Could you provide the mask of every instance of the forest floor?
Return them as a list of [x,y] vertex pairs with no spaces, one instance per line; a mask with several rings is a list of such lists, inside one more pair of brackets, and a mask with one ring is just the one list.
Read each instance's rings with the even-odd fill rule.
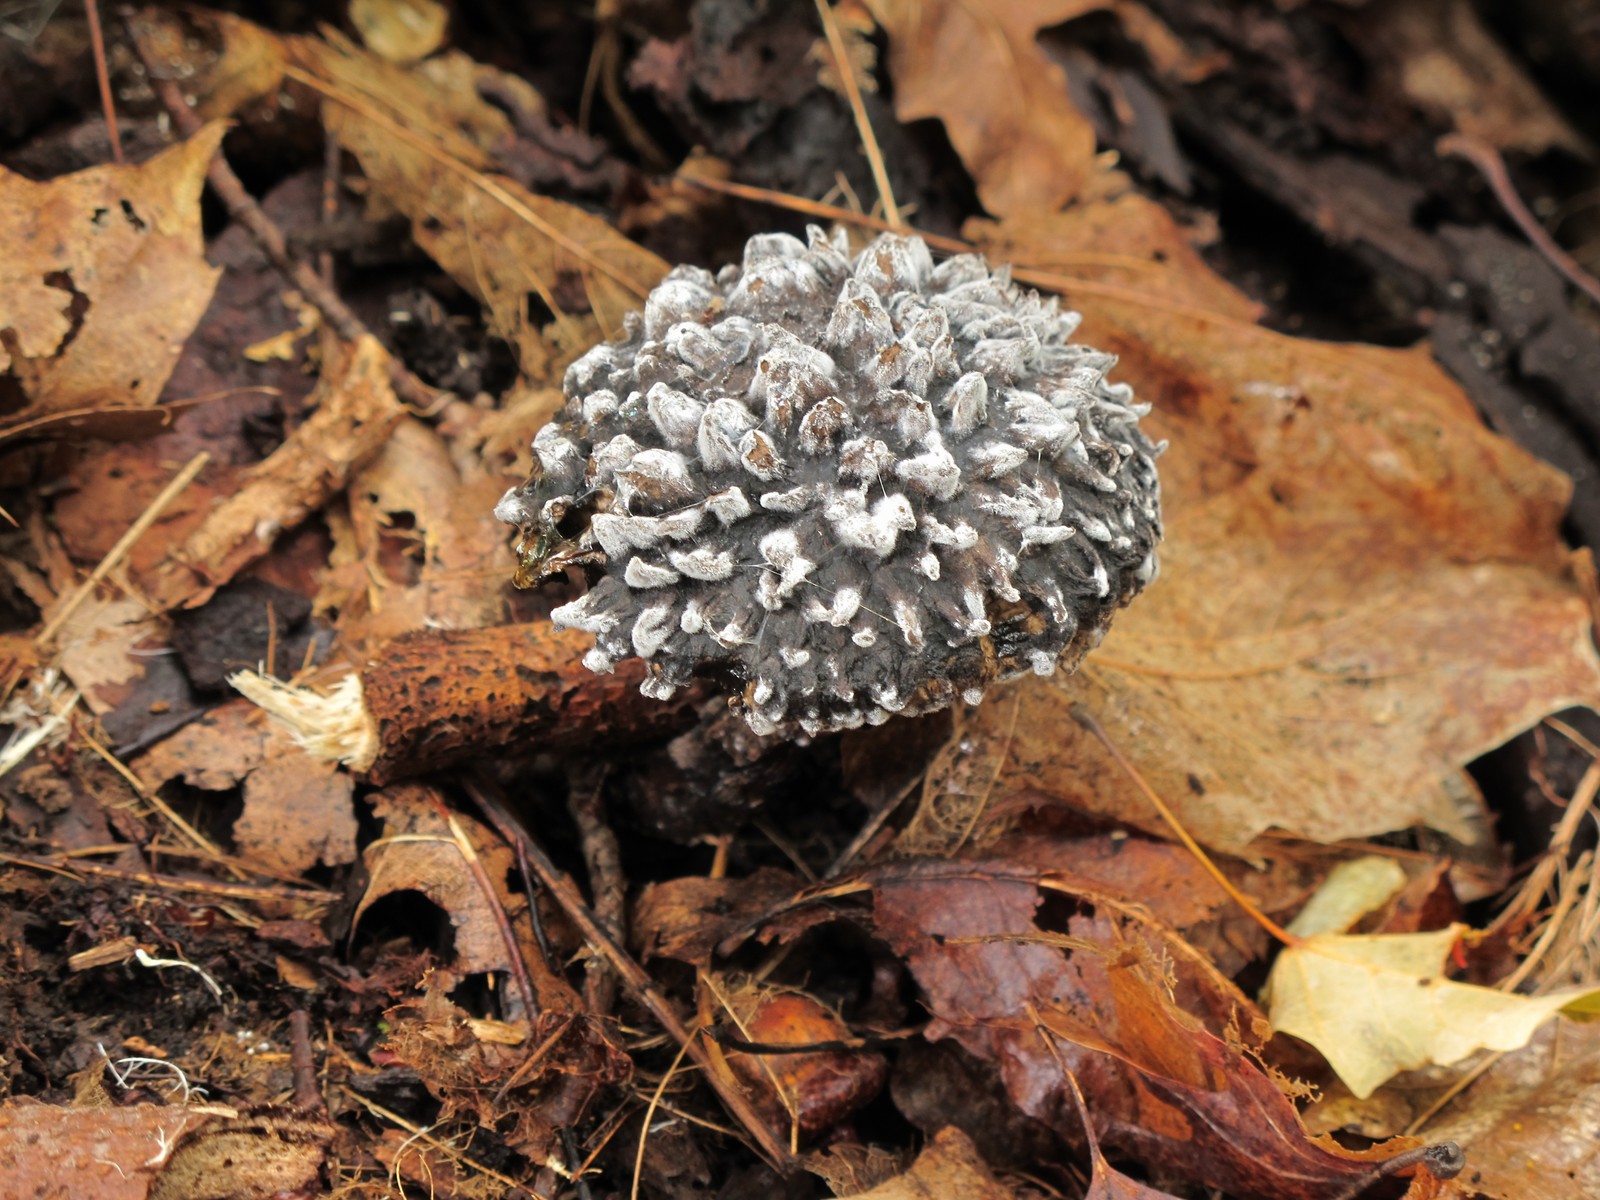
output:
[[[1600,17],[1583,0],[914,0],[605,0],[597,5],[255,0],[215,8],[0,5],[0,776],[0,1199],[345,1196],[1197,1200],[1569,1200],[1600,1195],[1600,866],[1593,801],[1600,790],[1600,584]],[[973,250],[1084,316],[1077,338],[1115,354],[1163,451],[1161,572],[1074,673],[998,682],[981,702],[815,737],[754,732],[714,677],[656,701],[637,658],[602,676],[582,666],[592,638],[548,619],[586,586],[584,570],[518,590],[515,540],[494,505],[530,475],[533,434],[563,411],[563,375],[677,266],[739,263],[750,236],[819,226],[861,250],[884,232],[918,231],[939,260]]]

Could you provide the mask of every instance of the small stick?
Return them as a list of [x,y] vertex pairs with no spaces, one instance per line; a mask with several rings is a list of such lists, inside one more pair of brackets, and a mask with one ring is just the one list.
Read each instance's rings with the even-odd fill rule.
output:
[[193,892],[225,899],[263,901],[308,901],[332,904],[344,899],[343,894],[314,888],[297,888],[225,883],[186,879],[71,860],[57,855],[35,858],[0,852],[0,862],[69,875],[82,875],[120,880],[155,889]]
[[[518,840],[525,843],[528,858],[542,886],[578,928],[588,945],[605,957],[623,984],[701,1069],[719,1098],[775,1169],[784,1174],[794,1168],[794,1158],[774,1136],[733,1080],[712,1069],[711,1058],[698,1035],[685,1027],[647,973],[624,950],[583,901],[572,881],[557,869],[541,848],[518,830]],[[473,800],[487,813],[502,805],[483,780],[468,778],[461,783]]]
[[[625,938],[624,880],[617,837],[606,821],[603,791],[607,770],[602,765],[592,772],[581,772],[570,792],[568,807],[578,829],[596,915],[619,940]],[[587,1007],[598,1016],[610,1013],[615,998],[615,975],[601,962],[592,962],[587,972],[584,990]]]
[[[977,249],[972,243],[904,225],[897,228],[884,219],[851,209],[748,184],[678,173],[670,177],[676,182],[829,221],[887,232],[905,232],[920,237],[930,248],[952,254],[976,253]],[[1162,264],[1132,255],[1070,250],[1051,250],[1052,261],[1132,269],[1160,270]],[[1015,271],[1013,277],[1022,282],[1045,280],[1037,286],[1059,289],[1061,285],[1050,281],[1065,278],[1036,272]],[[1071,279],[1072,286],[1080,286],[1091,281]]]
[[1482,173],[1502,207],[1534,247],[1572,284],[1600,304],[1600,282],[1567,254],[1531,213],[1517,192],[1499,152],[1486,141],[1466,134],[1454,133],[1440,138],[1435,147],[1440,153],[1465,158]]
[[[327,324],[342,339],[353,344],[371,332],[315,270],[290,255],[284,235],[249,194],[219,150],[207,170],[208,181],[233,218],[248,231],[275,267],[319,312]],[[144,42],[137,20],[129,21],[130,36],[152,86],[179,132],[188,138],[200,129],[201,123],[189,106],[175,80],[166,77],[151,50]],[[395,357],[387,356],[387,370],[397,396],[421,414],[436,411],[441,399]]]
[[60,608],[35,637],[35,643],[42,651],[98,585],[125,556],[162,513],[195,478],[209,461],[209,453],[201,450],[163,489],[107,553],[72,597]]
[[1446,1141],[1414,1148],[1396,1155],[1376,1165],[1370,1174],[1356,1181],[1336,1196],[1333,1200],[1355,1200],[1381,1179],[1395,1175],[1402,1171],[1420,1166],[1428,1170],[1438,1180],[1454,1179],[1465,1167],[1466,1155],[1456,1142]]
[[294,1083],[294,1105],[303,1112],[321,1115],[326,1115],[326,1107],[319,1085],[313,1049],[310,1039],[309,1014],[303,1009],[296,1009],[290,1013],[289,1024],[291,1043],[291,1067]]
[[118,123],[107,63],[102,27],[99,18],[97,0],[85,0],[85,12],[101,102],[107,125],[107,134],[113,159],[118,165],[124,162]]
[[895,201],[881,149],[867,115],[857,81],[832,8],[827,0],[815,0],[822,25],[870,166],[889,229],[896,231],[904,230],[904,221]]

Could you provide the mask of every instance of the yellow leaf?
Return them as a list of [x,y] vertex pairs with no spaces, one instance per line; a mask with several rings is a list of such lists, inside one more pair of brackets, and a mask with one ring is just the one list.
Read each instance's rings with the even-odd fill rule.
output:
[[1288,927],[1289,932],[1299,937],[1345,932],[1364,916],[1380,907],[1405,886],[1406,872],[1392,859],[1374,854],[1337,864]]
[[1456,1063],[1480,1049],[1507,1051],[1522,1047],[1541,1024],[1560,1011],[1578,1015],[1600,1009],[1600,989],[1575,989],[1538,997],[1511,994],[1449,980],[1445,974],[1450,948],[1465,927],[1458,925],[1434,932],[1361,936],[1323,934],[1284,950],[1274,966],[1262,999],[1274,1028],[1315,1045],[1356,1097],[1365,1098],[1401,1070]]

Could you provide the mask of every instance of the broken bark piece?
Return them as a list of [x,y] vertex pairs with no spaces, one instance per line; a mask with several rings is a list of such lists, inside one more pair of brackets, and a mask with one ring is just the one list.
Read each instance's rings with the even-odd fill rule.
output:
[[271,548],[280,534],[296,526],[343,489],[351,474],[380,450],[405,412],[388,379],[388,354],[375,339],[364,337],[327,369],[312,399],[319,407],[278,449],[244,475],[240,489],[215,507],[168,559],[141,581],[149,597],[163,610],[197,606]]
[[637,689],[645,674],[642,662],[628,662],[612,675],[592,675],[580,661],[589,639],[580,631],[557,631],[545,622],[474,630],[421,630],[395,638],[371,661],[324,696],[246,672],[230,680],[244,695],[289,725],[298,740],[314,755],[344,762],[379,785],[453,764],[508,746],[553,751],[640,742],[671,735],[690,725],[703,694],[695,688],[667,706],[644,698]]

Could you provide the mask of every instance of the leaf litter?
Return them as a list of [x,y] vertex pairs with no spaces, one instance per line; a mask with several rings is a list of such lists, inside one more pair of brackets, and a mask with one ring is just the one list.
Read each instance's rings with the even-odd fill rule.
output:
[[[1264,45],[1335,91],[1287,23],[1259,14],[1203,30],[1172,6],[843,3],[819,16],[847,32],[842,66],[813,7],[695,3],[690,37],[602,5],[592,71],[531,70],[431,4],[352,4],[359,43],[334,30],[277,32],[229,14],[146,12],[112,35],[123,98],[160,135],[136,58],[204,118],[239,122],[228,156],[295,163],[268,207],[353,303],[340,315],[241,257],[199,199],[221,123],[132,164],[17,173],[0,129],[0,415],[8,509],[25,518],[0,552],[10,610],[6,714],[23,738],[0,783],[8,1006],[0,1164],[38,1194],[308,1194],[335,1181],[351,1196],[428,1186],[449,1194],[810,1194],[1146,1197],[1587,1195],[1596,1086],[1588,1045],[1597,919],[1582,776],[1595,727],[1565,710],[1600,706],[1593,562],[1561,539],[1572,483],[1484,425],[1469,393],[1418,347],[1290,337],[1225,222],[1146,186],[1151,130],[1182,116],[1149,88],[1284,87],[1258,57]],[[963,240],[1081,311],[1166,438],[1162,577],[1071,678],[1016,681],[974,709],[793,748],[726,731],[709,692],[641,708],[635,671],[591,678],[544,614],[563,597],[506,591],[512,557],[489,512],[557,403],[562,371],[683,259],[715,267],[749,230],[788,216],[709,190],[784,159],[811,209],[864,234],[857,197],[880,185],[885,216],[959,208]],[[1456,40],[1430,61],[1416,10],[1349,28],[1393,105],[1511,147],[1585,148],[1584,138],[1486,29],[1452,8]],[[750,155],[651,179],[670,121],[689,113]],[[90,1028],[206,1089],[129,1088]],[[1549,856],[1495,920],[1512,846]],[[1508,743],[1528,754],[1526,798],[1481,763]],[[615,57],[632,47],[639,87],[671,102],[641,123]],[[885,88],[902,123],[937,117],[949,145],[886,126]],[[861,132],[867,155],[819,137],[821,111]],[[478,391],[443,382],[495,378],[484,344],[510,348],[510,376]],[[1179,845],[1145,788],[1219,863]],[[1483,97],[1459,94],[1463,62],[1493,77]],[[1145,137],[1121,164],[1101,150],[1132,127]],[[704,105],[709,63],[742,72]],[[1339,122],[1301,97],[1296,120]],[[722,780],[716,803],[680,781]],[[43,71],[50,40],[19,52]]]

